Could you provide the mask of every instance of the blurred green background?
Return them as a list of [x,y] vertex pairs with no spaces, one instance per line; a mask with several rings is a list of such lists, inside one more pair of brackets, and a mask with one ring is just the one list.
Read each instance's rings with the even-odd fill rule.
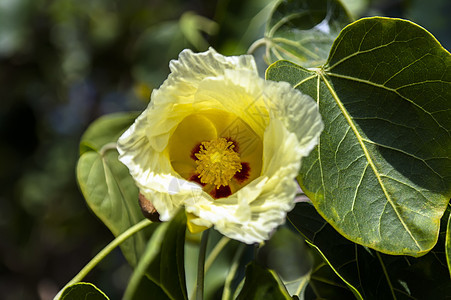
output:
[[[186,47],[200,52],[212,46],[225,55],[244,54],[251,43],[263,35],[265,21],[273,4],[272,0],[127,0],[0,0],[0,255],[0,299],[50,299],[102,248],[113,238],[110,232],[88,209],[78,189],[75,178],[75,167],[78,157],[78,143],[82,133],[92,121],[104,114],[128,110],[143,110],[148,102],[151,89],[158,87],[167,76],[169,60],[176,58],[179,52]],[[428,29],[449,51],[451,44],[451,2],[447,0],[373,0],[345,0],[345,4],[358,16],[378,15],[407,18]],[[113,299],[120,298],[131,271],[119,251],[116,251],[86,278],[93,281]]]

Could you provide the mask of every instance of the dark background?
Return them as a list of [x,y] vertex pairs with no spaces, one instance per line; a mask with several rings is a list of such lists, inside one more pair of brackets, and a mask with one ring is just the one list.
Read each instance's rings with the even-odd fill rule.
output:
[[[271,0],[201,0],[195,1],[173,0],[0,0],[0,299],[50,299],[101,249],[113,238],[110,232],[88,209],[78,189],[75,177],[75,167],[78,157],[78,145],[81,135],[90,123],[101,115],[119,111],[144,109],[148,102],[151,89],[159,86],[169,73],[168,64],[184,47],[203,52],[210,45],[225,55],[244,54],[253,41],[262,37],[266,12]],[[446,0],[376,1],[349,0],[343,2],[362,4],[361,16],[378,15],[407,18],[421,25],[433,33],[446,49],[450,49],[451,41],[451,2]],[[87,277],[114,299],[120,298],[131,271],[119,251],[115,251]]]

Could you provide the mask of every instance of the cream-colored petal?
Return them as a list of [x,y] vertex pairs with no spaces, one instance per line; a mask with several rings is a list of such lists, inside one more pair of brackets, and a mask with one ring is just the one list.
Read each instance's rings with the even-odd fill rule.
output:
[[[211,49],[207,52],[195,54],[188,50],[182,52],[178,61],[172,61],[170,66],[172,73],[161,87],[153,92],[151,104],[118,141],[120,160],[127,166],[144,196],[152,201],[162,220],[169,220],[181,206],[185,206],[187,212],[195,216],[192,220],[193,225],[209,227],[214,225],[217,230],[227,236],[249,244],[265,240],[276,227],[284,222],[287,212],[293,208],[296,189],[295,178],[299,170],[301,158],[307,155],[316,144],[323,126],[316,104],[311,98],[290,87],[288,83],[266,81],[258,77],[253,59],[249,56],[225,57]],[[200,185],[185,180],[172,168],[169,153],[168,142],[182,120],[191,114],[202,114],[212,122],[219,137],[233,122],[232,115],[248,126],[263,145],[260,175],[227,198],[215,199],[202,190]],[[188,172],[191,165],[180,167],[181,172]],[[254,157],[250,149],[248,153],[243,152],[243,157]],[[184,160],[182,151],[179,156],[180,160]],[[178,144],[186,143],[180,138]]]
[[188,49],[183,50],[179,55],[178,60],[172,60],[169,65],[171,72],[167,80],[162,87],[173,86],[181,81],[193,86],[197,89],[197,85],[204,79],[208,77],[215,77],[223,75],[226,70],[246,70],[257,74],[257,68],[254,60],[251,55],[230,56],[224,56],[216,52],[213,48],[209,48],[208,51],[201,53],[194,53]]
[[293,88],[287,82],[278,82],[266,81],[265,96],[268,100],[268,106],[273,118],[281,120],[286,128],[297,135],[299,143],[302,147],[302,156],[307,156],[313,148],[317,145],[319,137],[324,127],[317,103],[309,96]]
[[199,205],[195,214],[214,224],[216,229],[226,236],[249,244],[268,239],[270,234],[274,229],[285,221],[286,213],[294,207],[294,198],[296,191],[296,184],[294,179],[298,172],[300,164],[301,150],[296,135],[286,130],[280,120],[274,120],[265,133],[264,142],[264,156],[267,161],[261,176],[228,198],[216,200],[208,206],[208,210],[202,210]]
[[269,121],[269,113],[263,95],[265,88],[265,81],[255,73],[243,70],[227,70],[223,76],[214,77],[205,79],[199,84],[199,88],[195,95],[195,101],[194,105],[196,109],[203,109],[213,106],[218,107],[223,110],[231,112],[241,119],[258,137],[262,137],[265,129]]

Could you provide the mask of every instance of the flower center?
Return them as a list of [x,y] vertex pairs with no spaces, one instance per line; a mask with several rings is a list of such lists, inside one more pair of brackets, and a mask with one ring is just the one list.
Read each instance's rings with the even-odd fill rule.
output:
[[218,138],[213,140],[201,143],[200,150],[195,155],[198,160],[196,161],[197,165],[196,171],[199,175],[200,181],[205,184],[214,184],[217,189],[221,186],[227,186],[232,178],[237,172],[241,171],[242,167],[239,154],[232,149],[236,146],[230,141],[228,141],[224,138]]

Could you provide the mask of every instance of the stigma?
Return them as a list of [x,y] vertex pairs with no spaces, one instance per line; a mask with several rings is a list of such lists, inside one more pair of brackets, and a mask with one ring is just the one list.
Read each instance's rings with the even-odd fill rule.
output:
[[197,159],[196,162],[197,165],[196,172],[202,184],[211,184],[216,186],[216,190],[223,186],[227,186],[235,174],[241,171],[242,167],[239,154],[234,150],[235,146],[233,142],[223,138],[218,138],[213,140],[201,143],[198,152],[194,154]]

